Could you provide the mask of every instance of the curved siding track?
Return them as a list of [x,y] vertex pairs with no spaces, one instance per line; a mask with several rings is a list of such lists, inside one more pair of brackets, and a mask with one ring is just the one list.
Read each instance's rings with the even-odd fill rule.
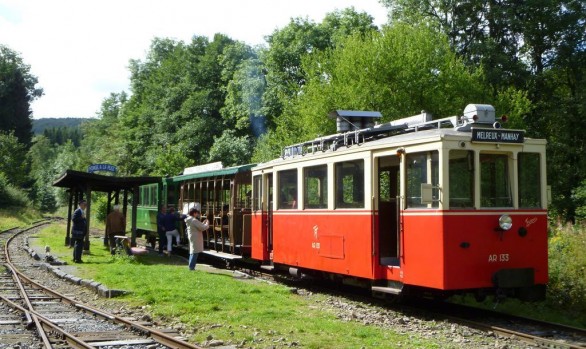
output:
[[[166,333],[148,326],[148,324],[129,320],[115,315],[106,313],[44,287],[26,276],[26,269],[37,267],[28,263],[19,263],[10,256],[18,247],[11,245],[11,241],[21,233],[35,230],[48,223],[44,222],[24,230],[15,228],[0,232],[0,242],[2,249],[0,261],[4,266],[0,271],[0,348],[16,347],[25,348],[144,348],[152,349],[167,348],[201,348],[183,340],[177,333]],[[14,265],[19,265],[20,270]]]

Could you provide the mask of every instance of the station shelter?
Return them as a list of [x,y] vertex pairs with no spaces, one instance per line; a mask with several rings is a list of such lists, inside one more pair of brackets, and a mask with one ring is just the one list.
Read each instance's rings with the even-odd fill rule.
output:
[[125,218],[127,218],[129,196],[131,199],[131,246],[136,246],[137,208],[139,200],[139,186],[147,184],[160,183],[162,177],[121,177],[109,176],[72,170],[68,170],[52,184],[56,187],[66,188],[68,193],[68,207],[67,228],[65,240],[65,244],[69,245],[71,241],[72,215],[73,211],[77,206],[78,202],[83,199],[87,202],[86,214],[87,224],[84,246],[84,251],[89,251],[89,232],[91,212],[91,193],[94,191],[107,193],[107,213],[111,211],[112,206],[120,204],[120,196],[122,196],[122,212]]

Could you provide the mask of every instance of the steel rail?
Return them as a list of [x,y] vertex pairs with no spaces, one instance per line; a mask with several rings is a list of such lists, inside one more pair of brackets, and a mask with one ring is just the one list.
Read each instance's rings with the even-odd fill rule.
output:
[[[425,310],[425,312],[434,314],[444,319],[479,330],[487,332],[492,332],[503,337],[514,337],[520,340],[534,345],[538,347],[554,349],[586,349],[586,342],[575,341],[572,343],[564,342],[568,337],[577,336],[580,338],[586,338],[586,330],[581,328],[508,314],[487,309],[471,307],[471,306],[452,303],[439,303],[427,300],[422,300],[415,304],[411,303],[407,306],[418,311]],[[545,338],[538,335],[531,334],[532,330],[506,328],[507,325],[501,325],[490,322],[493,317],[498,321],[505,321],[512,324],[516,324],[519,328],[527,326],[537,326],[548,332],[553,329],[557,330],[557,335],[562,335],[560,340]]]
[[[27,321],[31,317],[31,321],[35,324],[38,334],[41,338],[45,346],[45,348],[49,349],[53,348],[48,338],[44,328],[39,321],[38,317],[36,315],[30,316],[30,311],[35,310],[22,283],[18,276],[15,272],[14,267],[10,264],[6,263],[5,266],[9,268],[12,273],[13,279],[17,285],[22,298],[26,304],[29,311],[25,313],[27,317]],[[28,326],[32,323],[30,322],[26,325]],[[5,254],[7,251],[5,248]]]
[[[27,318],[27,327],[34,323],[36,327],[38,334],[43,342],[45,348],[49,349],[53,348],[47,335],[45,330],[50,329],[60,334],[69,344],[78,349],[89,349],[96,348],[78,339],[73,335],[63,330],[47,318],[35,311],[31,302],[21,281],[22,275],[14,266],[10,259],[8,247],[13,238],[22,233],[48,223],[48,221],[37,222],[32,226],[18,232],[7,239],[4,245],[4,253],[6,260],[5,266],[11,271],[14,280],[18,287],[22,297],[29,309],[27,309],[11,301],[5,297],[1,296],[2,300],[8,304],[24,313]],[[32,283],[41,289],[48,290],[48,289],[37,283]],[[19,229],[14,228],[1,232],[3,233],[7,231]],[[25,277],[24,279],[30,282],[31,280]]]
[[[36,315],[31,315],[30,311],[25,310],[24,313],[26,317],[27,321],[27,327],[29,327],[34,323],[38,334],[40,337],[46,349],[52,349],[53,347],[39,319]],[[12,273],[13,279],[16,284],[17,284],[22,297],[24,300],[29,310],[33,310],[33,307],[27,294],[25,289],[17,275],[14,270],[13,265],[6,263],[5,265],[9,268]],[[5,256],[8,261],[8,242],[11,239],[8,239],[4,246],[4,250]],[[8,231],[19,229],[16,227],[0,232],[4,233]]]
[[[26,283],[30,284],[48,293],[57,298],[62,299],[66,303],[85,310],[106,319],[123,325],[141,332],[155,340],[157,342],[172,348],[183,349],[202,349],[202,347],[195,345],[173,337],[163,332],[157,330],[123,318],[115,315],[109,314],[91,306],[84,304],[48,288],[31,279],[12,265],[8,251],[8,244],[18,235],[46,223],[46,222],[28,228],[17,233],[8,239],[5,244],[6,263],[12,266],[15,274],[24,279]],[[80,348],[94,348],[83,341],[82,343],[89,346]],[[61,330],[63,336],[67,337],[67,332]],[[42,315],[36,314],[38,316],[42,317]],[[35,312],[30,312],[34,314]]]
[[[12,301],[5,297],[0,295],[0,299],[12,307],[20,311],[25,313],[30,312],[35,320],[36,319],[44,328],[45,326],[54,331],[67,340],[68,344],[75,348],[80,349],[95,349],[95,347],[90,345],[87,343],[78,339],[73,335],[65,331],[55,324],[49,319],[40,314],[33,310],[29,310]],[[49,348],[53,348],[50,345]]]
[[523,340],[530,343],[535,344],[541,347],[549,348],[554,349],[585,349],[586,347],[584,346],[569,343],[565,343],[557,341],[544,338],[526,333],[507,329],[502,327],[490,325],[483,324],[479,322],[463,319],[455,318],[460,322],[481,330],[485,330],[487,329],[495,333],[505,337],[510,337],[514,336]]

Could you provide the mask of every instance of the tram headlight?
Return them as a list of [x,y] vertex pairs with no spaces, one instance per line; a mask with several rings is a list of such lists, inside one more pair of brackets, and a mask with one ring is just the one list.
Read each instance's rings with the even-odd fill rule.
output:
[[511,217],[507,214],[504,214],[499,217],[499,225],[501,229],[506,231],[510,229],[511,229],[513,222]]

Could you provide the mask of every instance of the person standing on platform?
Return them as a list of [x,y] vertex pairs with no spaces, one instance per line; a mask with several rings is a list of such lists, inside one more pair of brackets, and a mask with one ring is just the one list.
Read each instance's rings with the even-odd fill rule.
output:
[[72,219],[73,224],[72,229],[73,255],[73,261],[76,263],[82,263],[81,255],[82,256],[84,240],[87,228],[87,220],[85,215],[85,211],[87,204],[85,200],[80,200],[78,204],[78,208],[74,211]]
[[159,240],[159,244],[158,251],[159,255],[163,255],[164,246],[166,246],[167,242],[165,224],[164,226],[165,212],[165,207],[161,205],[160,210],[157,214],[157,229]]
[[113,209],[108,215],[106,221],[106,233],[108,237],[111,254],[114,255],[116,251],[116,245],[115,236],[117,235],[121,236],[125,235],[126,221],[125,217],[120,211],[120,205],[114,205]]
[[188,264],[189,270],[194,270],[196,265],[197,259],[199,253],[203,252],[203,232],[209,228],[209,223],[206,218],[203,222],[199,221],[200,216],[200,212],[196,207],[192,207],[189,211],[185,221],[187,228],[187,234],[189,241],[190,251],[189,260]]

